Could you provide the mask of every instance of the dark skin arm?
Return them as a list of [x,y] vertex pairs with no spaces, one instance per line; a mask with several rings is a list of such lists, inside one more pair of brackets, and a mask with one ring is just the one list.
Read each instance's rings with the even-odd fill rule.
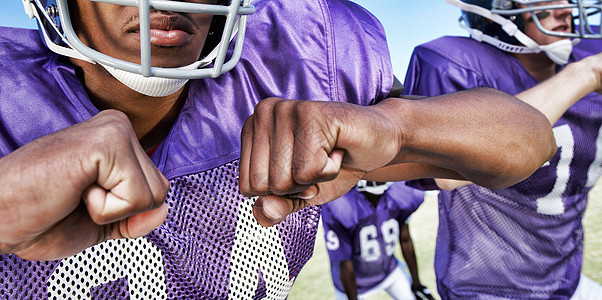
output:
[[169,189],[169,183],[150,160],[138,142],[128,119],[124,114],[116,111],[103,111],[91,119],[63,130],[35,140],[0,159],[0,188],[3,192],[0,202],[0,254],[13,253],[23,258],[33,260],[53,260],[73,255],[93,245],[109,239],[122,238],[133,238],[143,236],[161,224],[167,216],[167,206],[163,202]]
[[472,180],[487,187],[500,188],[519,182],[530,175],[554,154],[556,148],[550,124],[544,116],[532,107],[512,96],[492,89],[475,89],[421,100],[388,99],[374,106],[358,106],[347,103],[299,101],[270,98],[259,103],[243,127],[240,172],[240,190],[246,196],[261,195],[254,208],[255,217],[262,225],[269,226],[280,222],[290,213],[309,205],[323,204],[344,195],[364,174],[385,167],[376,181],[394,181],[434,177]]
[[344,290],[349,300],[356,300],[358,295],[357,292],[357,287],[355,273],[352,261],[350,260],[340,261],[340,278],[342,283],[344,287]]
[[412,278],[412,288],[417,287],[421,285],[421,283],[418,275],[418,271],[417,260],[412,239],[410,233],[408,224],[404,223],[400,228],[400,245],[403,257],[408,267],[410,274]]
[[[546,116],[551,125],[555,124],[566,111],[574,104],[586,95],[592,92],[602,93],[602,66],[602,53],[596,55],[590,56],[579,61],[567,65],[562,71],[538,85],[530,89],[516,95],[516,97],[529,104]],[[472,181],[455,180],[439,178],[435,180],[440,189],[446,190],[450,190],[473,183]],[[566,88],[566,82],[571,82],[570,88]]]

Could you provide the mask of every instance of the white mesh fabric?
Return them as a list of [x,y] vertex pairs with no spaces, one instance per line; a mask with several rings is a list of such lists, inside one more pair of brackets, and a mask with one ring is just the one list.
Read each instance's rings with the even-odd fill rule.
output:
[[282,224],[269,228],[260,227],[253,217],[251,211],[253,200],[242,197],[238,192],[237,171],[238,163],[234,162],[200,173],[180,177],[170,180],[171,189],[168,195],[169,215],[164,224],[146,237],[132,240],[112,240],[88,249],[77,255],[57,262],[39,262],[25,261],[13,255],[0,256],[0,299],[251,299],[285,299],[294,280],[305,263],[312,256],[319,215],[319,208],[307,208],[288,217]]

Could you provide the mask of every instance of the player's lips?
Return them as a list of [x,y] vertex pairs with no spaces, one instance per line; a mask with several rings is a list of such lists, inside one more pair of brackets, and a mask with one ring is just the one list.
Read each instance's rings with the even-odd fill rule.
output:
[[191,35],[185,31],[179,30],[172,30],[150,29],[150,41],[151,45],[169,47],[173,47],[180,46],[187,43],[190,39]]
[[552,29],[552,31],[559,32],[570,32],[570,26],[566,25],[559,25],[561,26],[557,26]]
[[[156,46],[171,47],[175,47],[184,45],[190,41],[195,32],[195,27],[193,22],[189,19],[180,14],[174,13],[165,14],[163,13],[157,13],[150,16],[150,44]],[[136,22],[132,22],[130,27],[128,27],[127,32],[135,34],[139,36],[139,22],[137,19]]]

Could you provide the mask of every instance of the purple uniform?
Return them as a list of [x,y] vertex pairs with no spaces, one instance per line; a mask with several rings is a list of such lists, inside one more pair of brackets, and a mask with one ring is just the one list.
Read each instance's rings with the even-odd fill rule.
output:
[[[441,191],[439,198],[439,226],[435,263],[439,294],[446,299],[502,298],[523,299],[568,299],[576,289],[581,272],[583,245],[583,233],[582,220],[589,192],[600,176],[602,156],[602,96],[592,92],[572,106],[553,127],[558,147],[556,155],[529,178],[522,182],[506,189],[492,190],[472,185],[449,191]],[[514,95],[536,85],[538,81],[530,75],[514,57],[491,46],[463,37],[444,37],[415,48],[405,82],[407,94],[432,96],[475,87],[492,87]],[[569,61],[582,59],[591,53],[576,46]],[[571,82],[566,82],[566,88],[571,88]]]
[[[169,214],[164,224],[141,239],[108,241],[63,260],[46,262],[26,261],[12,255],[0,256],[0,298],[17,299],[97,299],[261,299],[282,299],[286,297],[299,271],[312,254],[320,211],[314,206],[291,215],[281,224],[268,228],[261,227],[252,216],[253,199],[244,198],[239,192],[237,178],[242,124],[260,100],[272,95],[284,98],[350,102],[365,105],[381,100],[392,86],[393,77],[383,28],[374,17],[355,4],[342,0],[302,0],[298,1],[255,1],[256,13],[248,18],[248,33],[241,60],[234,70],[216,79],[191,80],[187,99],[170,133],[151,158],[170,181],[171,187],[167,199]],[[2,156],[35,139],[85,120],[97,113],[68,60],[48,51],[41,41],[37,31],[3,28],[0,32],[0,152]]]
[[404,182],[393,183],[381,197],[376,207],[371,204],[363,194],[353,189],[342,197],[322,206],[322,220],[324,228],[327,247],[331,263],[331,271],[335,288],[341,291],[345,291],[340,278],[340,261],[352,260],[356,277],[358,293],[363,293],[375,287],[385,279],[397,266],[397,261],[393,255],[399,240],[399,227],[422,203],[424,199],[424,192],[406,186]]

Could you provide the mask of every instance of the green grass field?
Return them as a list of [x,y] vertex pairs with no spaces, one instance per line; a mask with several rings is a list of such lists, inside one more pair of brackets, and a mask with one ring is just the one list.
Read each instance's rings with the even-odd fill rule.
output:
[[[410,222],[410,229],[417,253],[421,281],[434,293],[436,293],[435,275],[433,271],[435,239],[438,225],[437,206],[436,198],[432,195],[428,195],[424,203],[415,213]],[[294,285],[289,298],[293,300],[320,299],[334,299],[333,287],[330,275],[329,261],[324,242],[323,233],[320,227],[313,256],[301,272]],[[585,245],[583,269],[583,273],[598,282],[602,282],[602,182],[599,182],[590,193],[590,198],[584,219],[585,235]],[[374,296],[371,300],[390,299],[386,294]],[[401,257],[399,248],[396,255]]]

